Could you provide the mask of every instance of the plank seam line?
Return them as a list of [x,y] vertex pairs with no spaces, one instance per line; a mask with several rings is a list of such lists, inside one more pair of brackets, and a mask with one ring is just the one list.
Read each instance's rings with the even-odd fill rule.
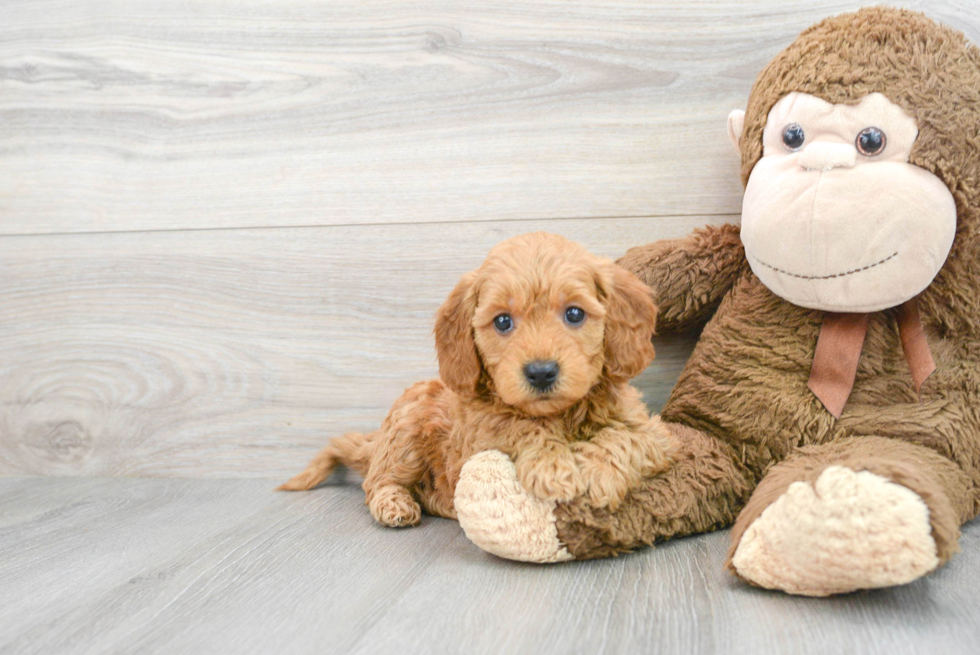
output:
[[90,236],[116,234],[138,234],[227,231],[309,229],[325,228],[415,226],[461,224],[484,224],[540,221],[544,222],[563,221],[610,220],[715,217],[739,217],[739,213],[724,213],[671,214],[606,216],[511,218],[480,220],[453,220],[353,223],[323,224],[304,224],[282,225],[187,228],[171,228],[124,230],[39,232],[29,233],[0,234],[0,239],[32,237],[82,236]]

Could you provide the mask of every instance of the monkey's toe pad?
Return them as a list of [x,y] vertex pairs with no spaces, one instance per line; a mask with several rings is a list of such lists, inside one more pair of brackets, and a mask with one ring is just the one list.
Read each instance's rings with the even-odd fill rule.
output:
[[919,496],[907,488],[867,471],[857,472],[841,466],[831,466],[821,473],[813,485],[801,481],[795,482],[747,528],[731,561],[740,576],[759,586],[807,596],[821,596],[908,583],[935,569],[939,563],[936,545],[931,535],[928,507]]
[[455,492],[455,507],[459,523],[470,540],[481,549],[503,558],[528,562],[547,563],[571,560],[572,556],[559,541],[554,513],[556,502],[534,497],[520,485],[515,466],[508,456],[498,451],[483,451],[470,458],[464,465]]

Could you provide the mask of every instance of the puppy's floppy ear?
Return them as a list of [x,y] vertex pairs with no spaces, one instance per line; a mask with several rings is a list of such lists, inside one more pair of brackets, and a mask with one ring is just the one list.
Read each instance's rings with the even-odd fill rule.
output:
[[474,287],[476,271],[464,275],[438,311],[434,330],[440,377],[449,388],[460,394],[470,394],[474,392],[481,373],[481,365],[474,341],[472,323],[476,305],[476,295]]
[[604,336],[605,348],[605,358],[604,369],[607,376],[615,380],[626,381],[638,375],[650,364],[655,354],[651,339],[654,333],[657,313],[650,289],[630,272],[610,261],[602,265],[596,279],[600,298],[607,311]]

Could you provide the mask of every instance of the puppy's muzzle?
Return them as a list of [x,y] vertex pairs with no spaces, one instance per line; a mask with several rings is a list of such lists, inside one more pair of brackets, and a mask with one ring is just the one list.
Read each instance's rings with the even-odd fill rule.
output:
[[555,361],[533,361],[525,365],[524,370],[525,378],[531,387],[540,392],[544,392],[552,388],[557,380],[560,369],[559,364]]

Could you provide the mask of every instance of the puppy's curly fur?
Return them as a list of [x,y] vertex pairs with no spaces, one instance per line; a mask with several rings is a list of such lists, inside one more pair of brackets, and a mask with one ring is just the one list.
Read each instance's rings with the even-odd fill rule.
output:
[[[668,466],[668,438],[658,419],[650,419],[637,391],[626,383],[648,365],[655,355],[651,341],[656,313],[648,288],[629,272],[561,237],[541,232],[510,239],[494,247],[481,267],[463,277],[437,313],[435,335],[441,379],[413,384],[396,402],[379,430],[368,434],[353,433],[331,440],[305,470],[281,486],[284,490],[308,490],[324,481],[339,463],[365,475],[363,486],[372,515],[385,526],[409,526],[421,520],[420,503],[430,513],[455,519],[454,492],[463,462],[479,451],[497,448],[513,458],[522,484],[536,496],[561,502],[587,493],[594,506],[618,507],[632,485]],[[525,369],[530,362],[554,362],[560,369],[551,387],[535,389]],[[585,319],[575,324],[565,317],[569,306],[584,309]],[[494,321],[504,313],[510,317],[509,329],[501,331]]]

